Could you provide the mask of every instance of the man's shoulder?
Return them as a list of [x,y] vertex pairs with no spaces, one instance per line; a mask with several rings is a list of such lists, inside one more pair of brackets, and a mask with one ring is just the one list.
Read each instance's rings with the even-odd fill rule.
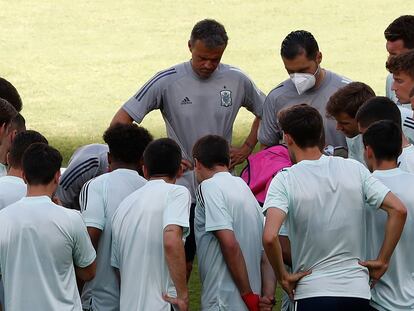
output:
[[283,96],[289,94],[298,95],[296,90],[291,80],[290,79],[286,79],[286,80],[282,82],[272,89],[267,96],[267,99],[274,100],[276,100],[278,97]]
[[332,71],[325,69],[328,75],[330,75],[329,84],[335,87],[340,88],[352,82],[352,80],[342,75],[336,73]]

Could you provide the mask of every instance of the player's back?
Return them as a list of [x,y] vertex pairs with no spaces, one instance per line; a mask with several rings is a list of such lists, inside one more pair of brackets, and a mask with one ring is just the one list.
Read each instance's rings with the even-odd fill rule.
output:
[[[167,206],[171,205],[171,199],[181,194],[185,198],[189,209],[190,195],[187,189],[181,186],[169,184],[160,179],[149,181],[142,187],[126,198],[115,213],[112,222],[112,265],[119,268],[121,275],[121,287],[120,310],[163,310],[170,311],[170,305],[163,300],[162,293],[168,293],[174,297],[175,289],[170,278],[164,254],[163,240],[164,220],[174,214],[168,215]],[[176,220],[181,217],[175,216]]]
[[[403,203],[407,209],[407,217],[403,232],[391,258],[388,269],[372,290],[372,302],[373,306],[381,310],[383,309],[397,311],[414,309],[414,249],[412,245],[414,234],[414,197],[412,193],[412,188],[414,184],[414,174],[408,173],[396,167],[395,169],[374,171],[373,175],[386,185]],[[367,259],[375,259],[380,250],[385,233],[385,228],[387,219],[387,215],[385,211],[373,209],[368,209],[367,218]]]
[[295,299],[300,299],[318,296],[344,296],[369,299],[368,271],[357,263],[364,257],[365,214],[364,207],[365,199],[378,207],[388,191],[379,181],[372,177],[368,170],[357,161],[335,157],[328,157],[323,155],[320,159],[310,161],[304,160],[281,172],[276,176],[272,183],[279,182],[288,194],[288,211],[286,223],[291,243],[293,271],[312,269],[312,274],[300,280],[296,289]]
[[50,198],[43,196],[39,197],[27,197],[7,207],[0,212],[0,261],[5,291],[5,304],[7,310],[81,310],[80,298],[77,289],[74,267],[74,260],[77,260],[76,265],[84,267],[91,263],[95,257],[91,244],[92,253],[82,253],[78,247],[81,242],[77,233],[81,229],[86,235],[86,229],[79,226],[84,224],[78,212],[68,210],[51,202]]
[[238,307],[243,311],[245,307],[239,295],[235,294],[238,290],[225,263],[218,240],[214,235],[214,231],[221,230],[232,230],[242,251],[249,277],[250,285],[254,293],[261,293],[261,275],[260,264],[262,249],[263,219],[260,206],[248,186],[241,178],[233,176],[228,172],[221,172],[202,182],[198,189],[198,203],[196,208],[195,227],[200,276],[203,284],[202,303],[202,310],[209,310],[214,307],[223,308],[231,306],[234,310]]
[[119,310],[119,289],[117,277],[110,264],[111,252],[111,220],[113,215],[121,203],[126,197],[145,184],[146,180],[133,170],[120,168],[106,174],[101,175],[85,184],[83,188],[80,196],[82,215],[87,227],[93,227],[102,230],[98,245],[96,265],[96,273],[95,278],[90,281],[85,283],[82,293],[82,302],[84,309],[107,311]]

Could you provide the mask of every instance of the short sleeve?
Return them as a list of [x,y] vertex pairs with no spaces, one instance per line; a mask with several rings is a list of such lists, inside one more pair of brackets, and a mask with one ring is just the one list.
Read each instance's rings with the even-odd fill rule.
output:
[[71,213],[72,222],[73,226],[74,234],[73,256],[74,264],[79,267],[82,268],[89,266],[96,258],[96,253],[91,242],[90,238],[85,225],[79,212],[71,210],[67,211]]
[[287,236],[285,237],[289,236],[289,232],[287,227],[286,220],[281,226],[279,230],[279,235],[282,236]]
[[211,181],[207,181],[202,183],[200,187],[200,196],[202,197],[203,203],[205,210],[205,230],[208,232],[212,231],[225,230],[233,230],[233,222],[232,213],[229,209],[229,206],[225,202],[222,191],[215,183]]
[[245,107],[250,111],[256,116],[261,118],[263,114],[263,105],[266,97],[264,93],[259,89],[257,87],[246,75],[244,84],[245,96],[243,104],[244,108]]
[[159,72],[155,75],[132,97],[123,105],[122,109],[124,109],[137,123],[141,123],[146,114],[153,110],[161,108],[162,104],[162,94],[170,78],[177,74],[176,68],[171,68],[166,70]]
[[189,233],[189,223],[191,200],[191,196],[189,190],[182,186],[174,186],[169,192],[167,198],[167,205],[163,215],[163,230],[169,225],[177,225],[183,227],[184,237],[186,237]]
[[371,174],[363,165],[360,165],[360,172],[362,179],[362,185],[364,197],[367,204],[376,208],[379,208],[383,201],[385,197],[390,191],[385,185],[373,176]]
[[272,98],[270,93],[266,98],[263,107],[263,112],[262,119],[260,123],[258,134],[258,139],[261,144],[268,146],[272,146],[278,144],[282,137],[281,132],[277,123],[277,112],[275,106],[275,99]]
[[281,171],[274,177],[270,185],[268,190],[263,208],[263,212],[267,211],[267,209],[272,208],[277,208],[283,210],[287,215],[289,207],[289,197],[287,187],[287,182],[286,177],[287,171]]
[[79,201],[81,210],[82,216],[87,227],[93,227],[98,229],[103,230],[106,222],[105,211],[105,204],[103,194],[103,184],[101,179],[95,179],[86,183],[82,188]]

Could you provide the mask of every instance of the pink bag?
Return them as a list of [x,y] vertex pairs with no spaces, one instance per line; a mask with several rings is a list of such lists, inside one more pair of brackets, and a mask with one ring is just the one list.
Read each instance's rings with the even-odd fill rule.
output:
[[246,182],[261,205],[264,203],[269,185],[274,176],[281,170],[292,165],[287,148],[283,145],[278,145],[270,147],[249,156],[247,160],[247,164],[240,174],[241,178]]

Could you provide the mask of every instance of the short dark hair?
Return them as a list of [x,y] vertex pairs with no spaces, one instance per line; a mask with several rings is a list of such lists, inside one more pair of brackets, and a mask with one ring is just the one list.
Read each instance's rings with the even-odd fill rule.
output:
[[369,126],[367,130],[363,135],[363,140],[364,146],[370,146],[374,153],[377,160],[397,160],[397,159],[401,153],[402,147],[402,142],[401,137],[402,133],[400,128],[393,121],[387,120],[382,120],[373,123]]
[[41,143],[48,144],[47,139],[43,135],[38,132],[32,130],[29,130],[18,133],[14,139],[11,145],[9,153],[9,166],[16,168],[22,168],[22,161],[23,155],[26,150],[31,144],[36,143]]
[[17,90],[10,82],[5,79],[1,77],[0,78],[0,98],[7,100],[19,113],[22,109],[22,101],[20,96]]
[[163,176],[171,178],[175,178],[180,168],[182,157],[180,148],[177,143],[173,140],[169,138],[162,138],[152,141],[147,147],[144,152],[144,165],[146,168],[150,177]]
[[321,147],[321,140],[324,135],[323,119],[317,109],[306,104],[298,104],[281,110],[278,115],[278,121],[280,126],[284,133],[289,134],[300,148],[317,147]]
[[117,123],[106,130],[103,136],[103,140],[108,144],[110,154],[115,161],[130,164],[137,163],[142,158],[144,150],[153,139],[152,135],[144,128],[140,127],[133,123],[131,124],[125,124]]
[[0,98],[0,126],[7,125],[10,123],[17,114],[17,112],[16,110],[7,100]]
[[414,48],[414,15],[403,15],[394,20],[384,31],[384,35],[387,41],[391,41],[392,42],[398,40],[402,40],[405,48],[410,49]]
[[26,130],[26,122],[24,117],[19,113],[17,113],[17,115],[12,119],[11,124],[11,128],[19,133]]
[[360,82],[352,82],[336,91],[329,99],[326,108],[328,118],[329,117],[335,117],[342,113],[348,114],[351,118],[355,118],[356,113],[362,104],[367,100],[373,97],[375,97],[375,93],[370,86],[364,83]]
[[389,72],[395,74],[400,74],[398,73],[403,72],[409,75],[414,81],[414,50],[412,50],[398,55],[390,56],[386,63],[386,67]]
[[46,144],[42,143],[34,143],[28,147],[26,151],[24,152],[22,162],[24,175],[26,180],[29,185],[46,185],[50,183],[53,179],[55,175],[60,169],[62,161],[62,157],[58,150]]
[[198,160],[202,165],[209,169],[211,169],[217,165],[229,166],[230,162],[230,156],[229,145],[227,141],[223,137],[216,135],[208,135],[201,138],[197,141],[193,147],[192,153],[194,158]]
[[291,60],[295,58],[303,53],[306,53],[306,57],[311,60],[316,59],[317,54],[319,51],[318,43],[314,37],[310,32],[303,30],[298,30],[296,31],[290,32],[282,42],[281,47],[281,57]]
[[196,40],[200,40],[209,48],[215,48],[221,46],[226,46],[228,42],[228,37],[224,26],[220,23],[213,19],[205,19],[196,23],[192,30],[191,34],[190,41],[194,44]]
[[393,101],[386,97],[382,96],[377,96],[370,99],[363,104],[358,111],[356,115],[356,119],[359,124],[364,128],[368,128],[372,124],[377,121],[384,120],[389,120],[395,123],[401,128],[401,115],[400,111],[397,106]]

